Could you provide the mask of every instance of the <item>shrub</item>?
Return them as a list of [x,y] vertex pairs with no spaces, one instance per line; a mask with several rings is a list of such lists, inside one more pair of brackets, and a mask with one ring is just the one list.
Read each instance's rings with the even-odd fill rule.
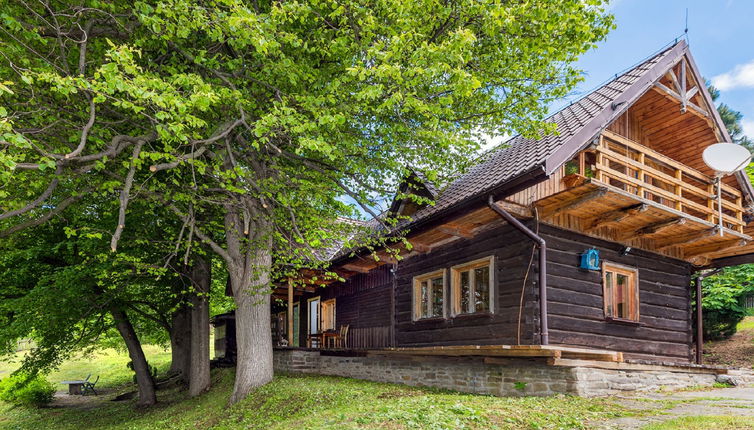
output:
[[706,278],[703,282],[703,296],[702,300],[703,310],[704,336],[705,340],[716,340],[728,338],[735,334],[737,324],[747,315],[747,311],[743,305],[743,300],[754,292],[754,265],[742,265],[725,269],[719,274]]
[[17,373],[0,380],[0,400],[13,404],[18,405],[40,407],[49,404],[53,399],[55,391],[55,387],[41,375],[29,378],[26,374]]

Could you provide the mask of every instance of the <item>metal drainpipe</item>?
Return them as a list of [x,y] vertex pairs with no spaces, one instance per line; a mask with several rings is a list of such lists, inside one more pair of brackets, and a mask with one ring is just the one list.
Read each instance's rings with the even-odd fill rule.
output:
[[509,223],[523,233],[533,241],[539,249],[539,271],[540,319],[540,331],[541,345],[549,345],[548,323],[546,269],[546,244],[545,240],[530,229],[509,213],[495,203],[494,197],[491,194],[488,199],[488,206],[497,213]]
[[696,284],[697,313],[697,327],[696,350],[696,364],[702,364],[703,358],[703,344],[702,295],[702,283],[705,278],[717,274],[723,269],[719,268],[704,274],[700,272],[696,279],[695,286]]

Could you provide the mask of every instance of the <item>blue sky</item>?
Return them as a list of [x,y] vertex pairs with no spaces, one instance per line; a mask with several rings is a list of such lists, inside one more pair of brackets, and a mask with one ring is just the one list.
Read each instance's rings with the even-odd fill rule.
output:
[[751,23],[754,16],[754,0],[749,0],[613,0],[609,10],[615,15],[617,27],[598,48],[584,55],[577,65],[586,72],[585,80],[575,92],[573,98],[577,98],[584,92],[592,89],[617,73],[633,65],[672,41],[684,32],[686,9],[688,9],[688,38],[692,54],[703,75],[717,85],[721,90],[720,101],[743,113],[745,130],[749,136],[754,137],[754,28]]

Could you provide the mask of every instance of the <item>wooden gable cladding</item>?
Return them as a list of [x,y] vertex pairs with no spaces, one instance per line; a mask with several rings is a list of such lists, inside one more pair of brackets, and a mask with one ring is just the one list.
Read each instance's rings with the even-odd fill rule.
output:
[[[685,165],[710,176],[714,173],[704,163],[701,156],[704,149],[711,144],[726,140],[715,121],[715,107],[706,102],[704,83],[697,80],[689,65],[689,61],[685,56],[672,67],[643,95],[624,113],[611,123],[607,129],[654,150]],[[728,175],[723,181],[730,186],[738,186],[736,178]]]

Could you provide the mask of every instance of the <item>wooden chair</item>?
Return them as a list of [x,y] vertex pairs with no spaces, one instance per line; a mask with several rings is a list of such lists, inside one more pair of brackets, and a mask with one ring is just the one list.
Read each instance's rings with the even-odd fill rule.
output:
[[341,325],[339,333],[336,339],[335,338],[336,347],[342,348],[346,348],[347,346],[347,337],[350,325]]
[[95,391],[95,386],[99,379],[98,375],[94,381],[95,382],[89,382],[89,377],[87,377],[87,379],[82,386],[82,395],[92,394],[97,395],[99,394]]

